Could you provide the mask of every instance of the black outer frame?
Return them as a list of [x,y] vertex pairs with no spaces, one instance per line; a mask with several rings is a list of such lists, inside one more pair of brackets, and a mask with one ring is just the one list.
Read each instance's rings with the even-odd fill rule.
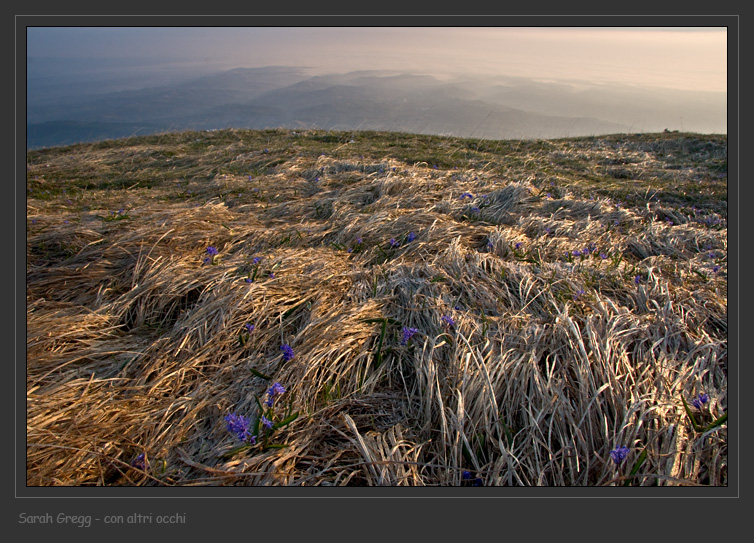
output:
[[[115,511],[132,512],[159,511],[188,514],[187,526],[206,527],[211,517],[226,528],[233,523],[226,510],[231,507],[246,511],[259,510],[263,505],[279,513],[289,509],[309,509],[314,503],[309,498],[325,499],[323,507],[330,510],[349,504],[365,511],[364,521],[374,525],[376,518],[375,498],[420,498],[433,509],[458,507],[459,502],[501,510],[511,508],[512,500],[488,502],[497,498],[560,498],[553,503],[571,519],[578,518],[577,510],[602,503],[589,498],[672,498],[675,504],[657,504],[679,506],[678,517],[672,513],[664,517],[678,528],[680,524],[696,525],[699,536],[708,524],[715,525],[710,505],[719,506],[705,500],[704,509],[694,502],[684,502],[675,498],[740,498],[740,423],[741,419],[739,349],[739,262],[740,138],[739,123],[740,15],[541,15],[325,15],[321,14],[287,16],[278,14],[242,16],[198,15],[132,15],[110,16],[54,15],[15,15],[15,150],[14,219],[14,332],[14,425],[13,502],[11,521],[18,528],[19,512],[34,514],[65,512],[79,515],[88,512],[100,517]],[[25,371],[25,292],[21,280],[25,271],[25,251],[21,241],[26,239],[25,209],[25,179],[21,165],[25,158],[26,129],[25,124],[25,64],[26,26],[469,26],[725,26],[728,30],[728,127],[729,149],[728,172],[728,223],[735,226],[729,234],[729,285],[734,294],[729,312],[735,324],[729,330],[729,383],[736,384],[728,390],[729,405],[733,412],[729,420],[729,486],[722,488],[491,488],[475,489],[472,495],[467,488],[355,488],[339,489],[305,488],[49,488],[27,487],[25,483],[25,431],[21,423],[25,418]],[[458,514],[448,511],[453,524],[466,524],[466,535],[471,527]],[[243,514],[232,521],[240,526],[247,523],[251,515]],[[525,509],[540,509],[541,504],[524,501]],[[562,498],[587,498],[588,502],[564,502]],[[623,504],[605,504],[609,510],[619,510]],[[463,498],[488,498],[486,504]],[[217,507],[227,513],[208,514]],[[508,522],[519,523],[523,518],[509,518]],[[175,531],[186,526],[164,526]],[[2,215],[10,223],[10,212]],[[493,512],[492,519],[504,520]],[[370,502],[350,498],[370,498]],[[686,511],[697,510],[688,518]]]

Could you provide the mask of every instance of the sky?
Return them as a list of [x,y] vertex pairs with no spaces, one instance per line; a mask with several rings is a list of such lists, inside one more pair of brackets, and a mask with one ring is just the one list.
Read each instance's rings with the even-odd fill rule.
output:
[[439,75],[465,73],[529,77],[547,80],[577,80],[628,85],[725,92],[727,88],[727,30],[723,27],[630,28],[626,27],[595,28],[573,27],[339,27],[150,27],[27,27],[27,58],[52,58],[127,59],[154,66],[178,66],[223,69],[277,65],[306,67],[315,72],[343,73],[361,69],[402,70]]

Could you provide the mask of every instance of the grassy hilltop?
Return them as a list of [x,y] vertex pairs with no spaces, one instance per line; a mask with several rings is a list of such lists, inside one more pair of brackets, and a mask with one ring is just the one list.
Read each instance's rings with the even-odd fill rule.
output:
[[671,133],[524,141],[488,141],[395,133],[268,130],[226,130],[166,134],[30,151],[27,160],[27,485],[404,485],[408,486],[507,485],[727,485],[727,137]]

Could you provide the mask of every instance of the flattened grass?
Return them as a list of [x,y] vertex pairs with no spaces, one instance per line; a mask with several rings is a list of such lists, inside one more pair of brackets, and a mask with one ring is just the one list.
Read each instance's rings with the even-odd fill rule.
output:
[[[398,134],[232,130],[162,135],[28,153],[27,246],[27,481],[28,485],[376,485],[445,486],[469,484],[465,470],[487,485],[727,485],[727,424],[699,434],[690,423],[682,401],[705,391],[711,398],[700,418],[727,413],[727,153],[725,137],[682,134],[630,135],[533,142],[496,142]],[[260,399],[273,381],[286,386],[280,409],[301,414],[274,434],[275,448],[254,447],[232,454],[239,443],[223,424],[226,413],[258,416]],[[620,445],[631,448],[625,465],[615,466],[609,452]],[[296,356],[286,362],[279,347],[290,344]],[[210,244],[219,251],[214,263],[204,262]],[[419,330],[404,345],[402,327]],[[144,468],[132,464],[141,452],[148,458]],[[240,340],[247,323],[255,328]]]

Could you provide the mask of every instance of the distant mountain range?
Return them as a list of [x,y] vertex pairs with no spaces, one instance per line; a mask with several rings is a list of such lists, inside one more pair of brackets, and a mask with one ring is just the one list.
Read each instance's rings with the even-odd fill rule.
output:
[[171,131],[231,128],[271,128],[394,131],[492,139],[517,139],[548,138],[633,132],[656,132],[665,129],[725,133],[726,94],[718,93],[641,89],[571,82],[552,82],[502,76],[485,78],[472,76],[441,78],[428,75],[378,71],[367,71],[313,76],[300,69],[287,67],[239,68],[174,83],[133,90],[71,92],[70,83],[64,96],[58,99],[52,86],[29,89],[27,105],[27,145],[29,149]]

